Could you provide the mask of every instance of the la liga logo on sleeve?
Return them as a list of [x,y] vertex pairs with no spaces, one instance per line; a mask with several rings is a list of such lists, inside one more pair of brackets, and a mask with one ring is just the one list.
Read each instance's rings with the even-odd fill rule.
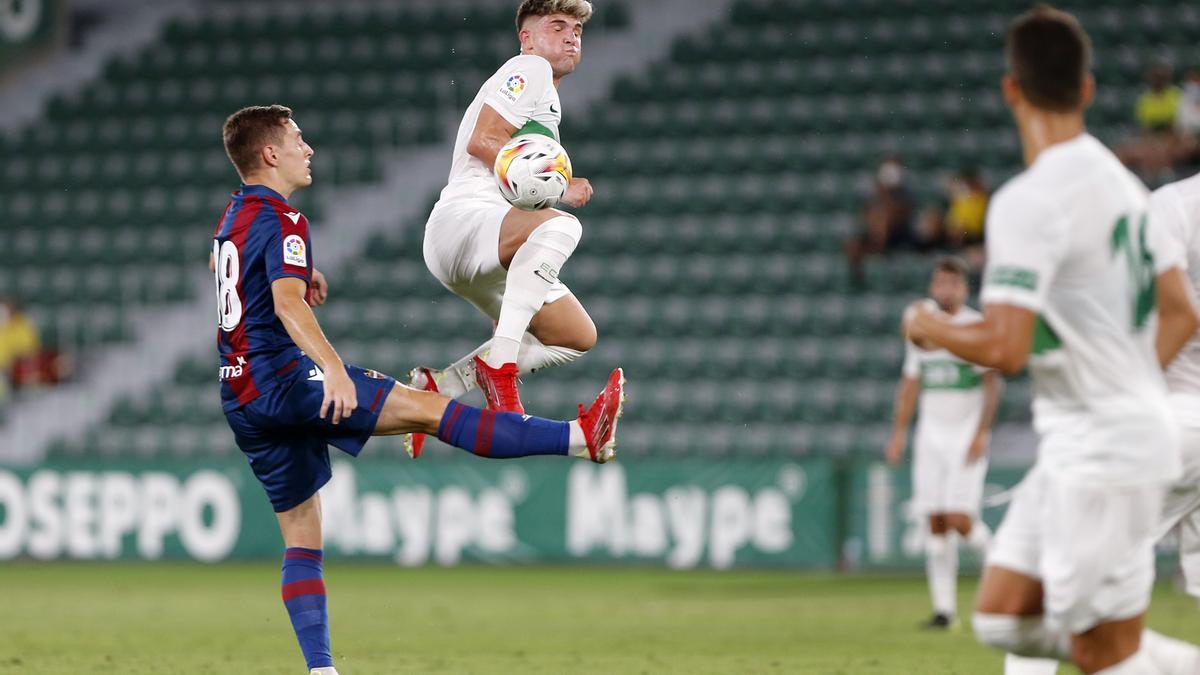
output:
[[507,78],[503,86],[499,89],[499,93],[508,100],[513,103],[517,101],[526,89],[528,83],[522,73],[514,73]]
[[306,250],[305,244],[301,236],[293,234],[286,237],[283,243],[283,254],[285,264],[307,267]]

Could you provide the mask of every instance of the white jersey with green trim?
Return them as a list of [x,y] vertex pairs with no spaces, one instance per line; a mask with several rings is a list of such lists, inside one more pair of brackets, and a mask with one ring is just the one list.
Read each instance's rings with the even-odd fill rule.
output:
[[[1157,271],[1160,274],[1174,267],[1184,270],[1188,276],[1194,292],[1200,294],[1200,173],[1189,178],[1161,187],[1152,194],[1150,200],[1151,245],[1154,251]],[[1167,372],[1167,385],[1173,401],[1177,398],[1186,397],[1173,407],[1177,417],[1191,426],[1200,426],[1200,333],[1190,339],[1170,365]]]
[[486,104],[518,130],[514,136],[526,133],[542,133],[558,140],[561,117],[561,104],[557,90],[554,85],[552,67],[542,56],[523,54],[511,58],[483,84],[462,118],[455,144],[448,184],[441,192],[441,200],[462,199],[481,199],[506,204],[494,179],[493,168],[467,152],[467,146],[478,120],[482,107]]
[[[983,375],[989,370],[968,362],[944,349],[924,350],[907,340],[903,371],[906,377],[917,379],[921,385],[915,443],[923,449],[965,454],[977,429],[984,405]],[[964,306],[948,319],[955,324],[977,323],[982,317],[975,309]],[[931,311],[938,311],[935,301],[925,300]]]
[[1033,164],[1002,187],[991,202],[986,225],[987,264],[981,302],[1020,307],[1039,314],[1029,364],[1032,376],[1034,425],[1040,436],[1039,462],[1055,474],[1102,484],[1134,484],[1174,480],[1180,473],[1178,435],[1168,410],[1165,384],[1154,350],[1155,325],[1154,258],[1147,245],[1148,196],[1145,187],[1094,137],[1084,134],[1044,150]]

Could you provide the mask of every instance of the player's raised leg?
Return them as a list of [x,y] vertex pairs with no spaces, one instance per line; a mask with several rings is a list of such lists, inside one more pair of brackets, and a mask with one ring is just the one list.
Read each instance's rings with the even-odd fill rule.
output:
[[282,599],[311,675],[337,675],[331,654],[329,621],[325,583],[323,577],[323,551],[320,498],[318,492],[294,508],[276,514],[286,548],[282,567],[281,590]]
[[[625,379],[620,368],[612,372],[605,387],[587,409],[579,405],[580,417],[568,422],[544,419],[527,415],[474,408],[435,393],[397,385],[388,395],[374,430],[374,435],[435,434],[441,440],[478,456],[500,459],[540,455],[567,455],[603,463],[615,457],[617,423],[623,411]],[[409,453],[415,457],[419,453],[410,446]]]

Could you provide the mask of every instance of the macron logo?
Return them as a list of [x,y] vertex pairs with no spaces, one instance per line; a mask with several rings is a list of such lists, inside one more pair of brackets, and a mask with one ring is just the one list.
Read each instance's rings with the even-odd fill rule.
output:
[[298,221],[301,215],[299,212],[292,212],[283,214],[290,219],[294,224],[298,224]]

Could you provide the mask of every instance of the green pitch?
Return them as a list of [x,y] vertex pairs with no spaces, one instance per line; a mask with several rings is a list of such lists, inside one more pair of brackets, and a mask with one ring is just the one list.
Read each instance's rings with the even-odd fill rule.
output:
[[[412,570],[338,563],[335,556],[328,566],[335,659],[343,675],[410,673],[847,673],[1000,673],[1001,656],[976,645],[968,629],[941,635],[920,631],[916,624],[928,614],[925,586],[921,577],[835,576],[780,572],[684,572],[607,568],[473,568]],[[18,563],[0,569],[0,674],[215,673],[300,675],[306,672],[278,596],[278,568],[273,565],[39,565]],[[1189,599],[1164,586],[1157,590],[1150,624],[1162,631],[1180,637],[1200,635],[1200,609]],[[968,609],[974,583],[961,587],[960,607]]]

